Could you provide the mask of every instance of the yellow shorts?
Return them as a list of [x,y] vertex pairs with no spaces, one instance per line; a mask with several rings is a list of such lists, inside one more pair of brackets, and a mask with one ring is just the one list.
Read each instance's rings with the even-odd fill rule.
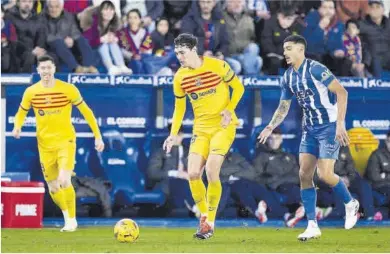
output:
[[195,153],[201,155],[207,160],[209,154],[216,154],[225,156],[228,152],[234,140],[236,132],[236,125],[229,125],[226,129],[221,126],[202,129],[203,128],[198,128],[194,130],[193,135],[191,141],[190,149],[189,153]]
[[51,181],[57,179],[59,173],[59,169],[69,170],[73,171],[75,165],[76,141],[69,142],[69,141],[59,148],[55,150],[47,151],[48,150],[39,149],[39,153],[41,166],[44,177],[46,181]]

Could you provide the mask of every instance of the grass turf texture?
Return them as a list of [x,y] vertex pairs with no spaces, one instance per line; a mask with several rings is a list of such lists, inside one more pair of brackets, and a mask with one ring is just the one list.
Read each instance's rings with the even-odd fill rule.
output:
[[120,243],[115,240],[113,234],[113,227],[84,227],[73,233],[60,233],[58,228],[30,229],[2,229],[2,252],[133,252],[252,252],[390,252],[390,228],[357,228],[350,230],[327,228],[322,228],[322,238],[300,243],[295,237],[305,229],[267,228],[218,228],[213,238],[203,241],[192,239],[194,229],[182,228],[140,228],[140,238],[134,243]]

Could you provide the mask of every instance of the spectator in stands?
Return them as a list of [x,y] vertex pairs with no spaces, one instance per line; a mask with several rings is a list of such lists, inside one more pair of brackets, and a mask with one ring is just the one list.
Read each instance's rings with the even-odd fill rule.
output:
[[[372,188],[368,182],[362,178],[356,170],[354,164],[350,151],[348,147],[341,147],[339,154],[339,157],[335,165],[335,172],[341,179],[352,193],[357,195],[366,220],[382,220],[382,215],[378,211],[375,215]],[[328,207],[333,205],[333,209],[329,216],[332,217],[342,218],[345,214],[345,206],[341,199],[340,201],[330,187],[316,177],[317,188],[318,186],[320,188],[317,195],[318,203],[322,206]],[[320,174],[318,178],[322,178]]]
[[170,27],[175,37],[178,35],[181,29],[182,19],[188,12],[191,8],[192,7],[193,1],[199,1],[197,0],[188,0],[184,1],[170,0],[163,0],[164,8],[163,16],[168,17]]
[[300,34],[303,28],[303,24],[297,20],[297,16],[294,11],[290,10],[282,11],[284,10],[279,10],[277,14],[273,16],[269,20],[265,21],[265,24],[263,32],[261,36],[261,47],[266,57],[266,65],[264,65],[268,67],[268,74],[275,75],[279,75],[279,68],[287,66],[286,65],[283,54],[283,42],[286,37],[296,34]]
[[299,166],[295,157],[291,154],[284,152],[282,148],[283,139],[280,128],[275,128],[272,133],[266,144],[258,146],[256,153],[257,155],[253,162],[254,167],[256,171],[256,181],[266,186],[270,189],[284,195],[286,199],[285,205],[300,204],[299,171]]
[[127,26],[118,31],[117,35],[119,39],[119,44],[121,48],[122,52],[126,59],[130,61],[129,66],[133,71],[134,74],[147,74],[144,65],[143,57],[152,53],[152,41],[151,37],[149,33],[146,29],[142,27],[142,23],[141,14],[138,9],[131,9],[127,14]]
[[[188,147],[182,144],[183,136],[183,130],[180,128],[177,138],[171,152],[167,154],[163,148],[160,148],[155,152],[151,156],[148,164],[147,171],[148,182],[153,186],[161,189],[166,195],[168,202],[167,204],[169,208],[186,208],[186,204],[192,208],[196,207],[189,189],[187,167],[187,157],[189,149]],[[168,130],[170,133],[171,124],[168,124]]]
[[[137,0],[127,0],[125,1],[125,5],[121,8],[123,16],[124,16],[132,9],[137,9],[140,11],[142,19],[142,25],[146,28],[147,28],[149,32],[152,32],[155,28],[155,21],[162,16],[162,15],[164,11],[164,6],[163,1],[159,1]],[[127,20],[123,22],[127,24]]]
[[351,19],[358,20],[365,18],[368,12],[368,1],[370,0],[340,0],[336,1],[336,7],[337,15],[340,21],[344,23]]
[[9,9],[10,9],[16,5],[17,0],[2,0],[1,3],[2,8],[3,8],[2,10],[3,12],[8,10]]
[[45,43],[46,40],[45,35],[44,27],[40,23],[38,17],[33,9],[34,4],[33,0],[19,0],[16,5],[10,9],[6,12],[5,19],[10,20],[15,27],[18,40],[18,58],[23,59],[21,69],[20,71],[24,73],[31,73],[37,58],[46,54]]
[[2,9],[1,16],[1,73],[15,73],[19,72],[20,60],[17,53],[17,36],[15,27],[10,20],[4,18],[4,9],[1,5],[1,11]]
[[367,167],[365,174],[367,179],[369,180],[374,190],[382,194],[386,200],[386,204],[390,205],[390,131],[389,131],[386,138],[384,148],[379,148],[371,154]]
[[[82,73],[98,73],[98,70],[94,66],[94,54],[91,47],[86,39],[81,34],[73,15],[64,10],[63,0],[50,0],[47,4],[47,8],[41,13],[41,23],[46,27],[46,41],[49,46],[49,50],[56,54],[59,59],[67,65],[71,72]],[[78,63],[72,51],[77,51],[77,54],[82,56],[82,66]]]
[[[108,0],[109,1],[111,2],[114,7],[114,8],[116,15],[118,18],[120,20],[122,12],[121,11],[121,0]],[[103,2],[108,1],[106,0],[92,0],[92,5],[96,7],[100,7]],[[89,1],[91,0],[87,0]]]
[[343,38],[344,54],[351,60],[352,64],[351,71],[354,76],[363,77],[365,76],[365,67],[362,61],[362,45],[359,36],[359,26],[357,21],[351,19],[346,22],[345,27],[346,29]]
[[244,12],[244,8],[245,0],[227,0],[227,5],[224,14],[224,18],[226,23],[228,38],[236,38],[230,41],[228,49],[228,55],[226,60],[237,75],[241,73],[249,75],[257,75],[259,74],[263,64],[263,60],[259,55],[259,46],[254,43],[255,37],[255,30],[253,18]]
[[361,21],[360,26],[360,34],[362,39],[363,47],[363,60],[366,65],[370,67],[370,69],[375,77],[380,77],[382,73],[383,69],[390,70],[390,22],[389,18],[384,16],[384,11],[383,2],[380,0],[370,0],[369,5],[369,12],[365,20]]
[[272,17],[266,0],[246,0],[246,8],[250,14],[254,17],[255,21],[256,22],[257,22],[262,19],[267,20]]
[[152,32],[151,36],[152,40],[153,48],[153,54],[159,56],[163,56],[173,52],[174,38],[173,34],[169,31],[169,23],[167,18],[163,17],[156,20],[156,30]]
[[[132,72],[125,64],[124,57],[118,44],[118,40],[116,33],[119,27],[119,20],[117,15],[115,12],[115,7],[113,3],[107,0],[108,1],[103,1],[99,7],[95,7],[93,6],[89,7],[79,14],[81,28],[84,32],[83,34],[88,40],[92,48],[97,48],[103,62],[109,73],[114,75],[123,73],[124,74],[131,74]],[[114,60],[115,66],[113,63]]]
[[308,46],[307,49],[307,56],[328,66],[332,70],[335,75],[348,76],[350,72],[352,64],[350,60],[344,56],[342,37],[344,32],[344,25],[337,18],[335,10],[335,3],[331,0],[323,0],[318,10],[311,11],[306,17],[306,27],[303,31],[303,35],[307,41]]
[[228,52],[229,41],[226,26],[221,9],[220,9],[219,5],[216,5],[216,0],[200,0],[194,2],[192,8],[186,16],[182,20],[182,24],[181,31],[184,33],[190,33],[194,35],[198,38],[198,51],[199,55],[212,56],[223,60]]

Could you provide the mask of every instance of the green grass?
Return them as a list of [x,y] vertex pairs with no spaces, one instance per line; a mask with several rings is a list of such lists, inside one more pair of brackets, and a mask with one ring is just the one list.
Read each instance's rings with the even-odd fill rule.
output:
[[260,252],[390,252],[390,228],[359,228],[350,230],[322,228],[322,238],[306,242],[300,242],[295,238],[304,229],[250,228],[219,228],[213,238],[206,241],[201,241],[191,238],[195,229],[169,228],[141,228],[140,238],[135,243],[129,244],[117,242],[113,236],[113,227],[90,227],[88,228],[81,228],[77,231],[72,233],[60,233],[59,229],[49,228],[33,230],[29,229],[2,229],[2,252],[132,252]]

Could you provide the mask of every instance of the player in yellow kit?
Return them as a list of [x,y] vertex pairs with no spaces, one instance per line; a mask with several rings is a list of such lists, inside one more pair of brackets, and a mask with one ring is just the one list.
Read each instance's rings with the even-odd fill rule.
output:
[[[190,34],[181,34],[175,40],[175,52],[181,66],[174,78],[175,107],[172,122],[171,133],[164,143],[164,149],[169,153],[180,128],[186,109],[186,95],[191,99],[194,115],[193,135],[189,153],[188,166],[189,182],[192,195],[201,215],[199,228],[193,236],[199,239],[208,239],[214,235],[214,224],[218,206],[222,192],[222,188],[219,176],[220,170],[226,154],[229,150],[234,140],[238,121],[234,111],[244,92],[244,87],[230,67],[225,61],[209,57],[200,57],[197,53],[197,38]],[[208,183],[207,191],[201,178],[205,167]],[[234,90],[230,97],[229,85]]]
[[74,189],[71,183],[71,176],[73,172],[75,162],[76,142],[76,133],[71,121],[72,105],[76,106],[87,121],[93,132],[95,137],[95,149],[100,152],[104,150],[104,145],[98,125],[93,113],[81,96],[79,91],[74,85],[55,79],[54,75],[56,68],[53,59],[49,56],[43,56],[38,59],[38,65],[37,69],[42,80],[27,88],[24,93],[23,98],[15,118],[13,133],[14,138],[20,138],[21,129],[28,111],[32,107],[36,117],[36,128],[40,160],[43,173],[53,200],[59,207],[63,213],[65,224],[61,231],[71,232],[77,230],[77,222],[75,216],[76,197]]

